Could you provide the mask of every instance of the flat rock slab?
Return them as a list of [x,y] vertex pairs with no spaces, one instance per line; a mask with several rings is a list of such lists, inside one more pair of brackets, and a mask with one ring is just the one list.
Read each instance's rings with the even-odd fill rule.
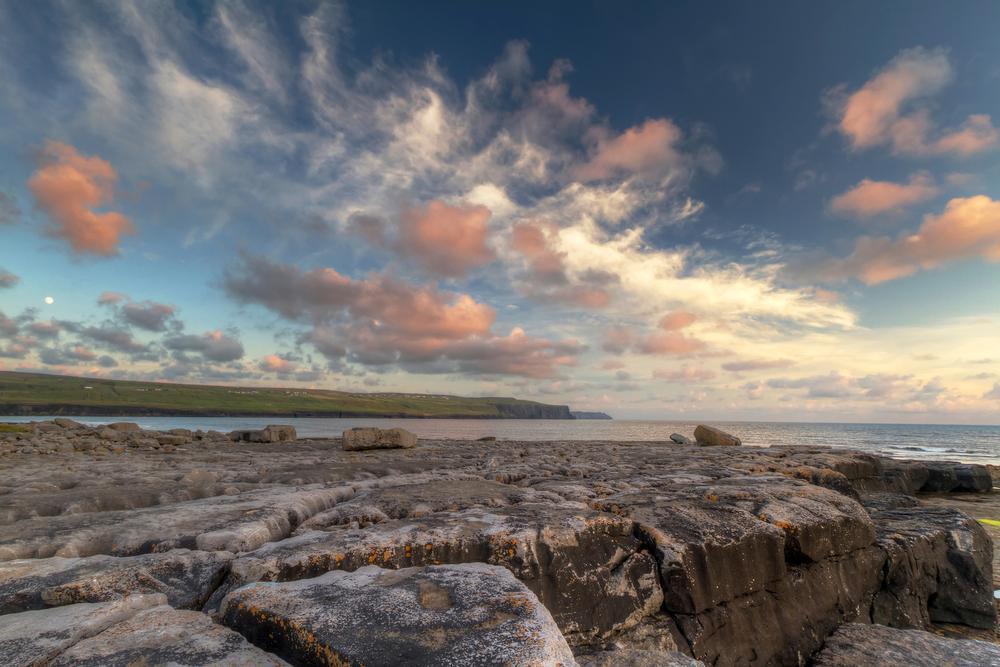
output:
[[50,663],[48,667],[133,667],[151,665],[167,665],[174,667],[279,667],[288,665],[285,661],[252,645],[240,634],[215,623],[206,615],[201,612],[176,610],[168,606],[159,606],[140,612],[131,618],[111,626],[96,636],[81,640],[63,652]]
[[244,551],[253,549],[269,541],[284,538],[304,520],[354,494],[353,487],[335,488],[293,489],[286,488],[264,489],[234,496],[220,496],[182,503],[133,510],[62,516],[18,522],[15,530],[6,530],[0,541],[0,561],[54,556],[79,557],[101,554],[127,556],[179,548],[196,548],[200,550]]
[[393,571],[371,566],[352,572],[332,572],[316,578],[287,583],[257,583],[228,594],[220,609],[220,619],[256,644],[299,664],[365,665],[369,667],[409,664],[503,665],[575,665],[573,654],[548,611],[539,600],[504,568],[479,563],[422,567]]
[[577,662],[580,667],[705,667],[704,663],[676,651],[666,651],[642,649],[621,648],[603,651],[587,655],[577,656]]
[[924,631],[896,629],[878,625],[845,624],[831,635],[812,663],[816,667],[857,667],[867,665],[882,667],[983,667],[1000,664],[1000,645],[974,640],[960,640],[943,638]]
[[164,593],[170,605],[177,608],[200,609],[214,589],[221,583],[233,555],[227,552],[210,552],[180,549],[167,552],[120,558],[101,555],[82,558],[62,558],[30,559],[0,562],[0,614],[5,614],[84,602],[102,602],[121,598],[133,593]]
[[355,570],[369,564],[396,569],[435,564],[482,562],[506,567],[544,602],[564,633],[598,636],[635,625],[645,616],[659,610],[663,597],[657,578],[656,562],[636,536],[632,520],[584,507],[534,503],[525,503],[509,507],[477,508],[402,520],[383,521],[364,529],[334,529],[330,531],[311,531],[242,555],[233,561],[223,592],[253,581],[286,581],[316,576],[332,570]]
[[404,449],[416,447],[417,437],[411,432],[401,428],[383,429],[371,427],[357,427],[345,431],[342,436],[342,446],[345,451],[355,451],[379,449]]
[[165,604],[167,598],[160,594],[148,595],[134,595],[124,599],[100,603],[86,603],[0,616],[0,663],[6,667],[30,667],[46,665],[64,651],[84,639],[95,636],[109,627],[132,617],[140,611]]

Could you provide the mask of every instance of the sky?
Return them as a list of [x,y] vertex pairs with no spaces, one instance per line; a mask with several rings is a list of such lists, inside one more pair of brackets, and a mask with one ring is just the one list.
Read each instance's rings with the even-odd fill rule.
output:
[[520,397],[634,418],[959,423],[1000,422],[1000,4],[921,2],[377,2],[0,2],[0,369],[179,382]]

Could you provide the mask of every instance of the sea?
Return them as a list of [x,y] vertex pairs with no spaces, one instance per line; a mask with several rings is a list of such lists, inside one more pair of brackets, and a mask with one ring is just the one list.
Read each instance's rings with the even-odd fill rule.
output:
[[[197,417],[103,417],[82,416],[70,418],[92,425],[124,420],[136,422],[144,428],[159,430],[178,428],[227,431],[243,428],[260,428],[271,423],[292,424],[300,437],[335,437],[347,429],[359,426],[401,427],[427,439],[475,439],[491,435],[501,440],[545,441],[560,440],[665,441],[675,432],[691,436],[698,422],[622,420],[546,420],[410,419]],[[860,450],[900,458],[938,460],[1000,464],[1000,426],[958,425],[817,423],[779,422],[713,422],[709,423],[741,438],[745,446],[795,445],[819,445]],[[17,422],[52,419],[44,416],[22,417],[0,417],[0,421]]]

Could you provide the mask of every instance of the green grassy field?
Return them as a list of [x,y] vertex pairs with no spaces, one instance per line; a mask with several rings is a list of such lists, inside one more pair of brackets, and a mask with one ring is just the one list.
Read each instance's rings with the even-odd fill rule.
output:
[[467,398],[454,396],[393,393],[353,393],[312,389],[235,387],[126,381],[12,372],[0,372],[0,414],[44,414],[165,415],[172,414],[216,416],[244,415],[333,416],[491,418],[521,416],[532,418],[544,417],[561,413],[560,407],[510,398]]

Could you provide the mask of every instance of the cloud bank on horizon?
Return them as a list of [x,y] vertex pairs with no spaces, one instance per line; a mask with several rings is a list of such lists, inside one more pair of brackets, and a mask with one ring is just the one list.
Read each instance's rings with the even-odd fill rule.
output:
[[[0,269],[0,368],[161,380],[518,396],[611,411],[615,416],[994,422],[1000,400],[1000,138],[993,118],[1000,108],[1000,46],[969,16],[925,25],[851,51],[799,34],[778,36],[773,51],[754,40],[770,9],[737,6],[710,31],[656,39],[656,28],[708,21],[696,8],[648,8],[649,16],[608,15],[599,7],[570,21],[563,36],[549,36],[531,11],[485,7],[383,5],[379,11],[352,3],[121,2],[35,4],[28,10],[0,6]],[[635,52],[613,48],[631,21],[643,23]],[[482,39],[456,43],[444,36],[488,19]],[[787,71],[788,52],[817,48],[801,71]],[[816,30],[837,30],[815,15]],[[592,36],[584,49],[573,34]],[[842,13],[865,11],[847,2]]]

